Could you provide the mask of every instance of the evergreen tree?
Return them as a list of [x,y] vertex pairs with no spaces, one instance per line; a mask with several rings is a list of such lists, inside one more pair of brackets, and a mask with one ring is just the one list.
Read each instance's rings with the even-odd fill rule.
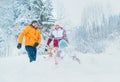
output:
[[42,23],[41,24],[43,28],[42,31],[45,33],[43,35],[45,39],[47,37],[49,33],[51,28],[54,24],[55,20],[53,14],[53,10],[52,1],[50,0],[45,0],[44,3],[43,9],[40,17]]

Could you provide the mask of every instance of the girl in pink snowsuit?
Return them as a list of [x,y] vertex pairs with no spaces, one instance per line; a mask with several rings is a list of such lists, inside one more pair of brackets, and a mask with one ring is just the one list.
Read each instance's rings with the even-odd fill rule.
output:
[[59,44],[60,40],[64,39],[65,40],[68,42],[66,32],[62,27],[61,28],[59,24],[56,24],[55,27],[51,32],[49,38],[47,42],[47,45],[49,45],[53,39],[53,43],[54,47],[56,50],[55,64],[57,64],[60,58],[60,53],[62,52],[58,50],[59,46]]

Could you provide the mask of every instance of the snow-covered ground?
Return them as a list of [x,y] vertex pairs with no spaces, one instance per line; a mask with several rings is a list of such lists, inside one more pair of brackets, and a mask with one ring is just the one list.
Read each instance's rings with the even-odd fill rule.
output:
[[51,59],[44,59],[43,56],[39,55],[37,57],[37,61],[29,64],[27,55],[11,57],[4,58],[0,58],[0,82],[67,82],[65,81],[70,82],[120,82],[120,57],[119,52],[120,54],[119,48],[120,50],[119,41],[116,41],[116,43],[110,44],[111,45],[107,48],[105,53],[99,54],[83,54],[75,52],[74,52],[70,54],[75,54],[80,58],[81,62],[79,65],[78,62],[72,60],[69,56],[65,56],[63,60],[57,65],[54,65],[54,61],[51,57]]

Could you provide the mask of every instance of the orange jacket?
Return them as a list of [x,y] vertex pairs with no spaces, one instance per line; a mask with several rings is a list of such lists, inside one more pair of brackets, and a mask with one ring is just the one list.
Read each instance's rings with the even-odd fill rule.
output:
[[18,43],[22,44],[23,37],[25,36],[25,46],[34,46],[35,42],[36,42],[40,43],[41,41],[41,33],[39,32],[42,32],[38,29],[35,29],[33,26],[29,25],[25,27],[25,28],[20,34],[18,38]]

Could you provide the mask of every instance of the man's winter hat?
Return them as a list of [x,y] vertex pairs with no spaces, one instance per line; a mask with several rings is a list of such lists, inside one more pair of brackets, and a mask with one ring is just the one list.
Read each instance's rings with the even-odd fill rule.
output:
[[31,23],[31,24],[35,23],[39,23],[35,20],[34,19]]

